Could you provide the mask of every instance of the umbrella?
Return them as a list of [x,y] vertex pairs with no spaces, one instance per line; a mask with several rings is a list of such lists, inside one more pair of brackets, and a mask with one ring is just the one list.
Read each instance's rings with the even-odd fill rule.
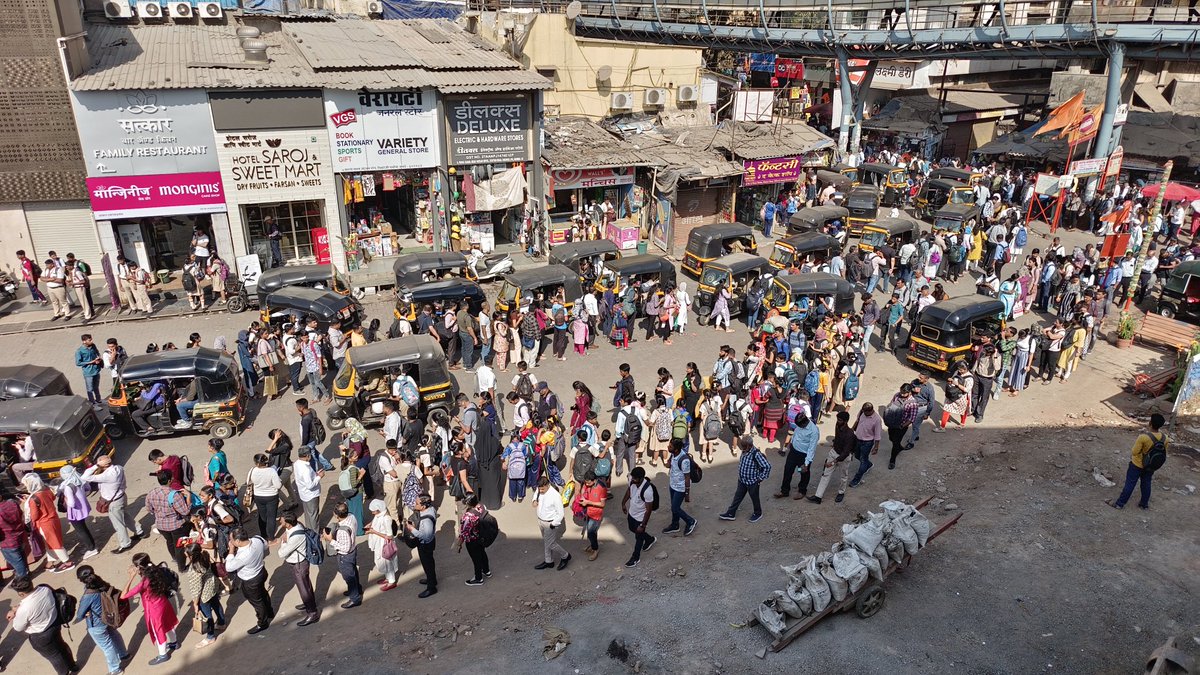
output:
[[[1200,199],[1200,189],[1179,183],[1170,182],[1167,186],[1164,200],[1169,201],[1179,201],[1183,200],[1190,201]],[[1142,195],[1148,197],[1157,197],[1161,185],[1157,183],[1146,187],[1141,190]]]

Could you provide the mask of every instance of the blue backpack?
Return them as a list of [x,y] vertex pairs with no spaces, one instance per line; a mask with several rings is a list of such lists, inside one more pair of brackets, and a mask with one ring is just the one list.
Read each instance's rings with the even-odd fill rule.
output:
[[848,402],[855,400],[859,392],[860,384],[860,380],[859,375],[852,370],[845,379],[843,389],[843,399]]
[[325,548],[322,544],[316,532],[307,528],[303,528],[301,532],[291,536],[299,535],[305,537],[304,550],[306,560],[310,565],[317,566],[321,565],[324,561],[325,557]]
[[1026,245],[1028,234],[1026,226],[1022,226],[1017,229],[1015,237],[1014,244],[1017,248],[1022,248]]
[[809,371],[804,380],[804,388],[810,397],[817,393],[820,385],[820,380],[818,371],[815,369]]

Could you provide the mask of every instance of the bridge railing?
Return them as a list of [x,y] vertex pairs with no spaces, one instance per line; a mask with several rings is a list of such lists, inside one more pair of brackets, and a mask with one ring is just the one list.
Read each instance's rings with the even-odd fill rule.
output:
[[[900,32],[939,29],[1067,24],[1106,24],[1129,23],[1174,25],[1200,19],[1200,10],[1192,0],[1159,0],[1058,0],[1023,2],[993,0],[960,2],[945,0],[858,0],[853,2],[810,0],[591,0],[582,3],[582,16],[594,19],[730,26],[770,29],[881,30]],[[469,8],[490,11],[511,8],[528,8],[557,13],[564,12],[568,2],[561,0],[468,0]]]

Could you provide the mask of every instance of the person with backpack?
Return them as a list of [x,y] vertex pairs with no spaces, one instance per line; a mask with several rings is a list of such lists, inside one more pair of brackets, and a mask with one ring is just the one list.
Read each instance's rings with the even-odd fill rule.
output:
[[64,619],[60,616],[59,599],[55,591],[48,585],[40,584],[35,587],[28,576],[14,578],[9,586],[17,593],[19,601],[15,608],[9,610],[6,617],[14,631],[26,633],[33,649],[48,661],[56,675],[68,675],[79,670],[71,649],[62,638],[62,626],[70,621],[72,617]]
[[659,497],[657,489],[647,478],[644,467],[635,467],[631,470],[628,488],[622,500],[622,510],[627,517],[628,528],[634,536],[634,548],[630,559],[625,563],[625,567],[632,568],[638,565],[642,551],[650,551],[658,539],[647,532],[648,524],[652,514],[659,506]]
[[86,628],[94,643],[104,655],[109,675],[114,675],[122,671],[122,662],[130,658],[125,642],[118,630],[130,611],[129,603],[120,601],[120,594],[111,585],[96,574],[90,565],[82,565],[76,571],[76,577],[84,586],[84,592],[80,598],[73,622],[78,623],[86,620]]
[[684,450],[684,440],[672,438],[669,443],[670,457],[668,467],[668,477],[671,505],[672,522],[662,532],[666,534],[674,534],[680,532],[680,520],[684,524],[683,536],[692,535],[698,525],[698,521],[683,509],[683,504],[690,501],[690,490],[694,474],[700,471],[699,466],[694,466],[690,457]]
[[430,494],[421,494],[414,508],[416,523],[406,521],[405,526],[406,537],[417,550],[425,577],[417,582],[426,587],[417,597],[424,599],[436,594],[438,590],[437,585],[436,562],[434,556],[436,545],[436,522],[437,512]]
[[704,389],[701,393],[701,398],[696,411],[700,433],[699,448],[699,460],[711,464],[713,460],[713,446],[719,440],[723,424],[723,420],[721,399],[713,389]]
[[183,459],[177,455],[166,455],[162,450],[152,449],[148,457],[149,461],[157,467],[150,475],[154,476],[160,471],[165,471],[169,473],[170,477],[169,485],[171,489],[179,490],[191,484],[191,480],[185,476],[185,472]]
[[280,545],[278,556],[292,568],[294,582],[302,603],[296,608],[304,612],[305,617],[296,623],[299,628],[319,622],[320,616],[319,608],[310,577],[311,568],[323,562],[325,553],[316,533],[300,524],[295,512],[286,512],[282,518],[285,530],[279,538],[269,543]]
[[634,402],[634,397],[625,393],[621,401],[621,407],[617,414],[616,425],[616,437],[614,451],[614,459],[616,475],[621,476],[623,467],[632,470],[636,465],[635,453],[640,446],[644,431],[644,413]]
[[1166,421],[1162,414],[1154,413],[1150,418],[1144,431],[1137,437],[1131,451],[1131,457],[1126,473],[1125,482],[1121,492],[1117,499],[1104,502],[1116,509],[1123,509],[1132,495],[1134,488],[1140,484],[1140,496],[1138,507],[1144,510],[1148,508],[1152,490],[1152,480],[1154,473],[1164,465],[1167,457],[1168,439],[1162,429]]
[[228,621],[220,602],[221,588],[214,564],[211,559],[198,544],[191,544],[185,548],[184,555],[187,567],[187,583],[193,612],[196,617],[204,616],[203,626],[205,638],[195,645],[194,649],[202,649],[214,643],[217,637],[217,626],[224,627]]
[[466,506],[459,523],[459,532],[456,542],[456,550],[460,552],[465,545],[473,565],[474,576],[465,582],[467,586],[479,586],[484,583],[484,579],[492,576],[486,548],[492,544],[499,531],[495,519],[479,501],[478,496],[472,495],[467,499]]
[[732,502],[726,510],[719,515],[720,520],[731,521],[735,520],[738,507],[746,496],[750,495],[754,510],[748,522],[757,523],[763,516],[760,498],[760,485],[769,478],[771,470],[770,463],[754,444],[750,435],[744,434],[739,437],[737,442],[741,455],[738,468],[738,482]]
[[675,410],[663,396],[659,395],[655,399],[653,408],[648,417],[648,425],[651,430],[647,455],[651,467],[656,467],[659,461],[665,466],[667,465],[670,446],[674,433]]
[[320,507],[321,486],[319,474],[314,471],[311,465],[311,457],[313,450],[308,446],[301,446],[297,453],[297,460],[293,465],[292,477],[296,489],[295,494],[303,509],[305,525],[311,530],[317,530]]
[[179,623],[171,597],[179,588],[179,577],[165,565],[153,563],[146,553],[138,553],[133,556],[127,583],[120,599],[128,601],[137,596],[143,612],[147,633],[159,654],[148,663],[152,666],[159,665],[170,660],[172,652],[180,648],[175,629]]
[[605,484],[600,481],[596,471],[588,471],[584,476],[573,506],[574,514],[581,518],[585,537],[588,541],[588,546],[583,550],[590,561],[596,561],[599,551],[598,530],[602,522],[608,496],[608,489]]
[[240,583],[242,593],[246,600],[254,609],[256,617],[256,625],[247,631],[247,635],[254,635],[268,629],[275,616],[275,611],[266,587],[268,575],[265,569],[265,558],[268,553],[267,536],[274,538],[279,528],[276,521],[276,528],[268,535],[251,537],[242,527],[235,528],[230,534],[230,542],[234,552],[225,562],[227,573],[232,574],[236,573]]

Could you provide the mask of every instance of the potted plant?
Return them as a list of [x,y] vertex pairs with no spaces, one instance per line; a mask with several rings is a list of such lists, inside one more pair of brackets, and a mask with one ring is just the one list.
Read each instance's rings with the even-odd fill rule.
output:
[[1137,330],[1138,323],[1135,317],[1128,312],[1122,312],[1119,317],[1116,329],[1116,346],[1119,348],[1127,348],[1131,346]]

